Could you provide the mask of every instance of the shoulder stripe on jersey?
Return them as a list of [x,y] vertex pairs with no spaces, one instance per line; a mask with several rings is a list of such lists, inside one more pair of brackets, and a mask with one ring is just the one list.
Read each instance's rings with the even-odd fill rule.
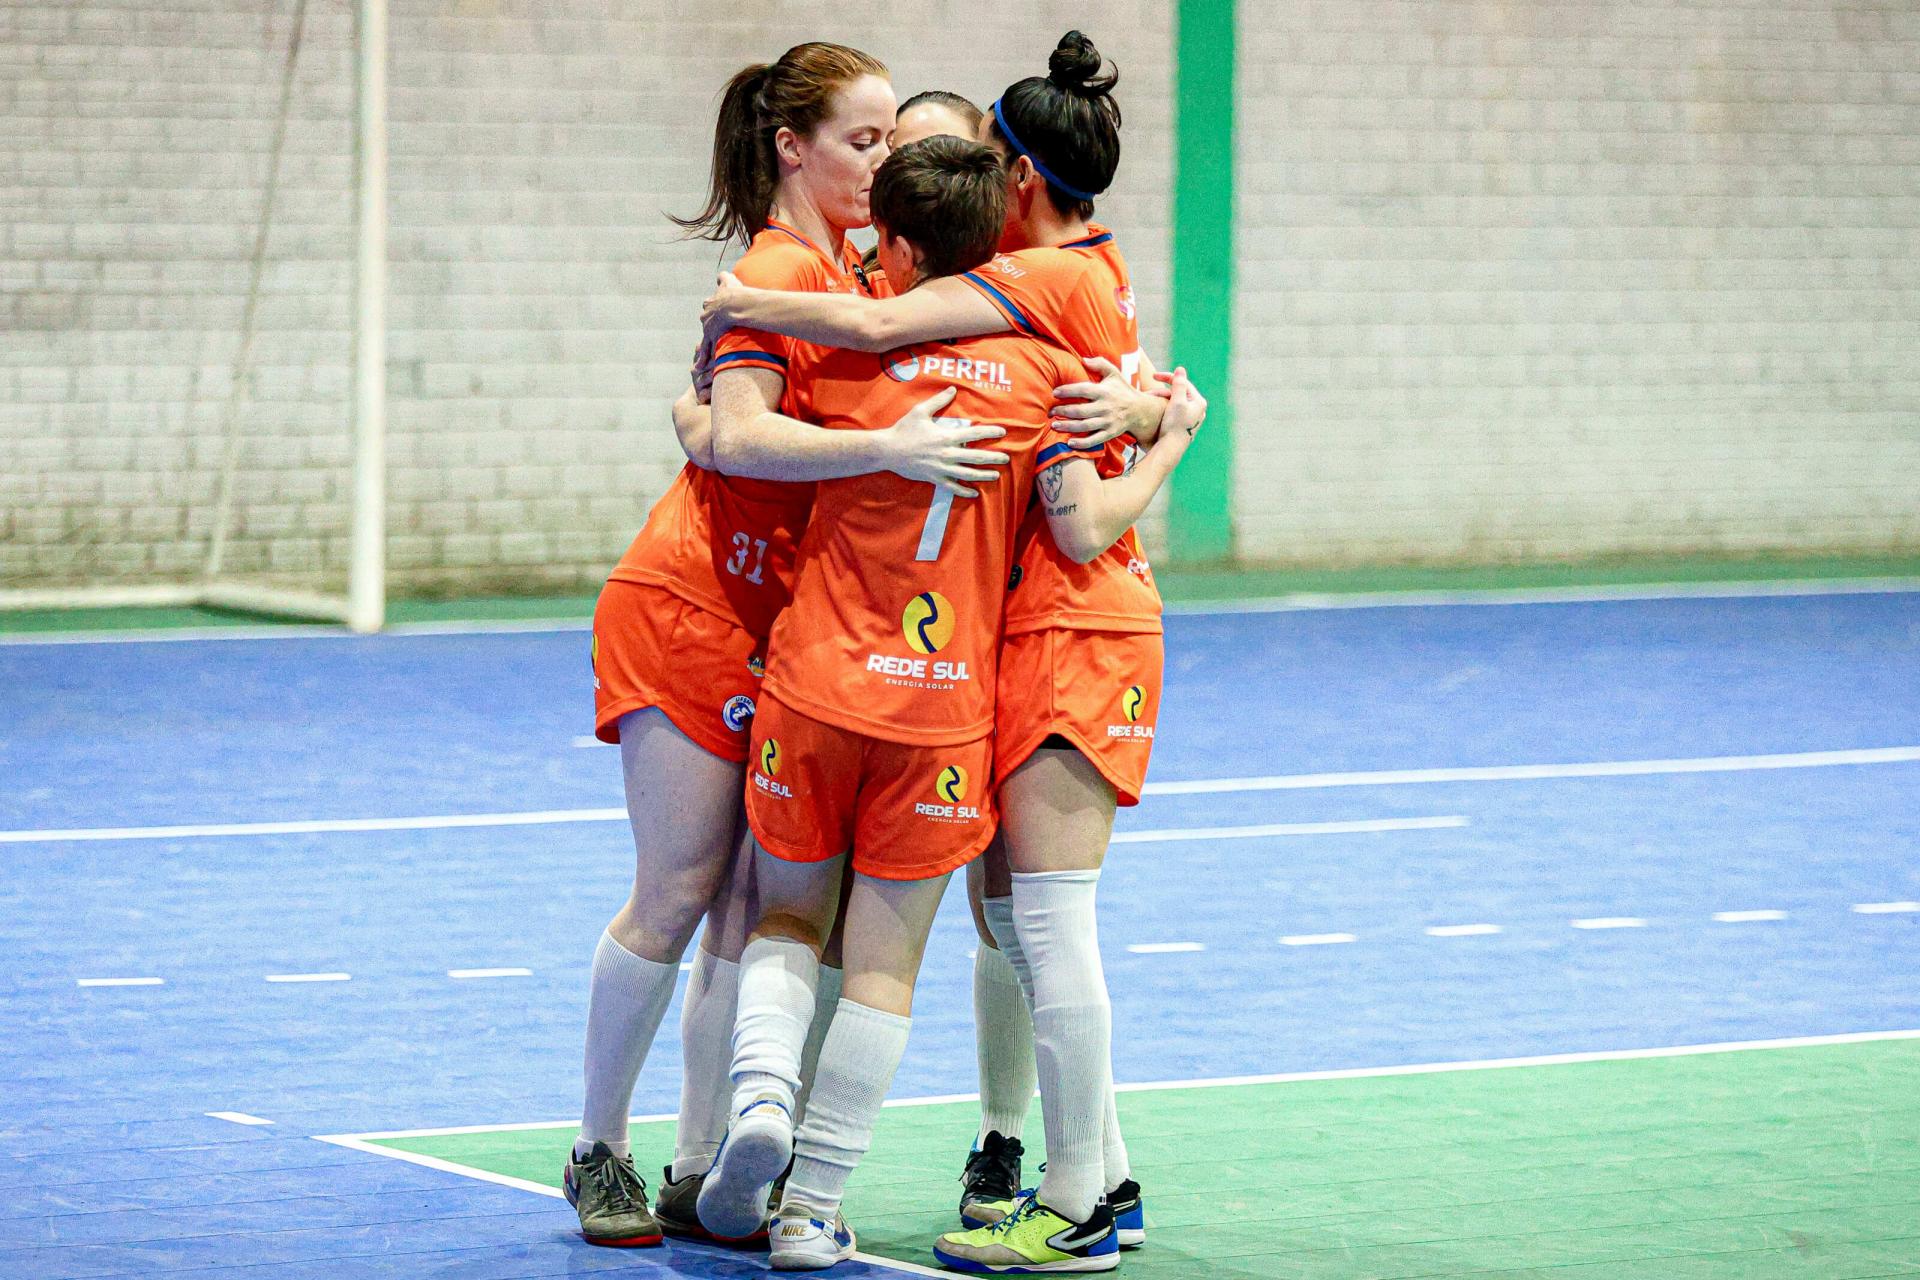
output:
[[1037,336],[1037,330],[1020,309],[1003,293],[976,272],[965,272],[962,277],[987,293],[1010,314],[1019,328],[1030,335]]
[[1072,454],[1086,454],[1087,451],[1073,449],[1071,445],[1064,443],[1056,443],[1045,448],[1040,452],[1036,460],[1036,466],[1042,466],[1063,455]]
[[766,362],[777,365],[784,370],[790,365],[788,359],[777,354],[763,351],[743,350],[716,357],[711,364],[716,368],[731,362],[752,360]]
[[1072,249],[1097,247],[1112,241],[1114,237],[1112,232],[1103,232],[1078,241],[1069,242],[1058,247],[1065,249]]

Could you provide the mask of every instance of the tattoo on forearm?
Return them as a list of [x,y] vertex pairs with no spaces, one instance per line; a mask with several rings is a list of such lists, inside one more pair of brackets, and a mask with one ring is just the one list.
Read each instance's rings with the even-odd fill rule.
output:
[[1077,504],[1068,504],[1062,506],[1046,508],[1046,514],[1050,517],[1062,517],[1077,511]]

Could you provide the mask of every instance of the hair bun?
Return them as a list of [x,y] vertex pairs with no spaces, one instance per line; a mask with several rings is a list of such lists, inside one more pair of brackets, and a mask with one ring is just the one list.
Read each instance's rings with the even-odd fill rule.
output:
[[1070,30],[1061,39],[1049,59],[1048,80],[1061,89],[1086,96],[1099,96],[1109,91],[1117,79],[1117,75],[1102,77],[1100,73],[1104,59],[1091,40],[1078,30]]

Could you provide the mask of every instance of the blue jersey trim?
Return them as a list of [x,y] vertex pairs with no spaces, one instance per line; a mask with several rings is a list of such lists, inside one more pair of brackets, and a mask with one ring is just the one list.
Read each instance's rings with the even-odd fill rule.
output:
[[790,367],[788,359],[777,354],[763,351],[743,350],[716,357],[712,363],[714,368],[736,361],[755,360],[776,364],[783,369]]
[[987,293],[1011,314],[1017,324],[1023,331],[1032,336],[1037,336],[1037,330],[1020,309],[1003,293],[976,272],[965,272],[963,278],[973,283]]
[[1112,241],[1114,237],[1111,231],[1099,233],[1078,241],[1069,242],[1058,247],[1064,249],[1073,249],[1097,247]]
[[1070,454],[1081,454],[1085,452],[1074,448],[1070,445],[1063,443],[1057,443],[1043,449],[1039,454],[1036,461],[1036,466],[1043,466],[1059,456]]

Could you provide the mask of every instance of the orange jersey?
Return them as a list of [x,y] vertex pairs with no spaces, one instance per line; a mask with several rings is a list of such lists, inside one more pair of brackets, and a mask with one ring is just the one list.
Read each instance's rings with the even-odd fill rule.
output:
[[[960,277],[989,299],[1018,333],[1041,336],[1083,357],[1104,356],[1136,382],[1140,356],[1136,307],[1126,265],[1109,230],[1090,223],[1088,236],[1058,247],[1027,249],[1004,254]],[[1007,605],[1006,632],[1012,634],[1057,627],[1103,631],[1160,632],[1162,604],[1136,530],[1131,529],[1087,566],[1076,563],[1060,552],[1047,530],[1044,513],[1036,502],[1026,514],[1018,542],[1018,563]],[[1047,451],[1042,467],[1078,457],[1091,457],[1103,479],[1125,473],[1136,445],[1119,439],[1092,453],[1075,451],[1063,442]],[[1082,368],[1071,381],[1087,379]]]
[[802,541],[792,607],[779,617],[770,644],[765,688],[781,702],[817,720],[887,741],[934,746],[974,742],[993,729],[996,659],[1016,530],[1031,495],[1039,453],[1062,438],[1047,427],[1053,386],[1077,375],[1077,360],[1055,347],[1028,338],[999,334],[913,346],[887,355],[841,351],[823,360],[803,390],[802,416],[829,429],[881,429],[948,385],[958,389],[942,416],[1004,426],[1006,435],[986,446],[1011,455],[999,479],[979,484],[978,498],[954,498],[932,485],[884,473],[820,482],[814,515]]
[[[814,485],[729,477],[688,463],[656,505],[609,580],[655,584],[706,610],[733,621],[762,640],[791,597],[796,547],[814,501]],[[783,223],[770,222],[732,269],[743,282],[754,287],[811,292],[860,292],[859,253],[845,244],[839,263]],[[736,328],[715,344],[714,372],[737,368],[765,368],[782,374],[786,383],[779,411],[793,417],[796,393],[829,350],[780,335]]]

